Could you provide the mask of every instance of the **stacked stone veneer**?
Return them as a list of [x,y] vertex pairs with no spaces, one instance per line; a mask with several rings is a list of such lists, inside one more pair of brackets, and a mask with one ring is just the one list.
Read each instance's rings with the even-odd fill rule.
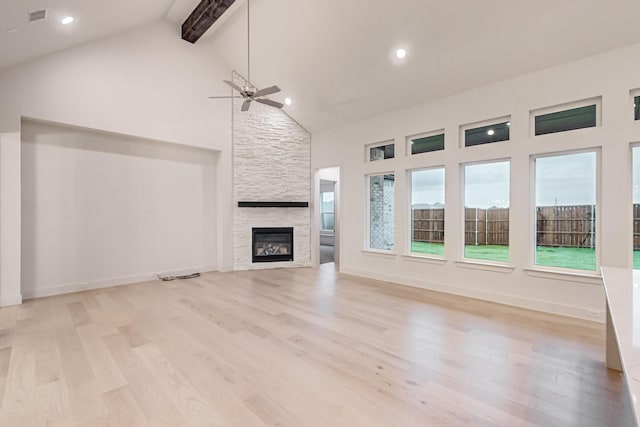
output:
[[[233,102],[233,143],[234,209],[233,226],[234,248],[234,266],[235,270],[311,266],[311,208],[238,208],[238,201],[283,201],[310,202],[310,134],[280,110],[253,102],[248,112],[239,111],[243,100],[239,99]],[[252,227],[294,227],[294,262],[252,263]],[[244,80],[234,73],[234,82],[240,85],[244,84]]]
[[388,175],[382,176],[370,176],[370,246],[372,249],[393,250],[394,246],[394,180],[392,176]]

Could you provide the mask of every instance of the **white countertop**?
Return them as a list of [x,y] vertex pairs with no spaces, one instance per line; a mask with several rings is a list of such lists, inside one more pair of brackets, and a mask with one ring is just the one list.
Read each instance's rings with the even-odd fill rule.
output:
[[623,369],[627,383],[636,423],[640,420],[639,404],[640,394],[640,270],[618,268],[602,267],[602,274],[611,316],[617,339]]

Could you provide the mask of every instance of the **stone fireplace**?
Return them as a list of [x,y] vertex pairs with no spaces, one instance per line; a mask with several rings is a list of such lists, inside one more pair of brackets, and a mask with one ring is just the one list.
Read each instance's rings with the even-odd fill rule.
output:
[[[233,101],[233,210],[234,270],[300,267],[311,266],[311,209],[309,205],[311,197],[310,134],[283,111],[253,102],[249,111],[241,112],[242,99]],[[288,230],[288,236],[270,234],[277,241],[256,243],[256,239],[266,239],[259,233],[257,237],[254,231],[268,228],[279,230]],[[246,82],[234,72],[234,83],[241,85]],[[289,238],[290,243],[279,241]],[[279,254],[267,254],[275,251]]]

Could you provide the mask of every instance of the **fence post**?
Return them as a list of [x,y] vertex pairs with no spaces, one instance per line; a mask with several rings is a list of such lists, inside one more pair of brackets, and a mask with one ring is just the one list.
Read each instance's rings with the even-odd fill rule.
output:
[[591,205],[590,229],[590,248],[594,248],[595,246],[594,232],[595,224],[595,205]]
[[475,246],[478,246],[478,208],[475,208],[475,237],[474,242],[475,240]]
[[489,224],[489,210],[485,210],[485,245],[486,247],[489,243],[488,222]]

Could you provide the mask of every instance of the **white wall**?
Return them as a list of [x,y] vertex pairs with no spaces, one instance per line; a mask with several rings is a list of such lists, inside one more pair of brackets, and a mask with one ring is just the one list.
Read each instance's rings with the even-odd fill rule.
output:
[[[19,134],[23,117],[150,139],[220,150],[216,171],[217,213],[217,265],[220,270],[232,269],[232,189],[229,183],[232,179],[231,152],[231,103],[227,101],[211,101],[207,95],[231,93],[222,80],[231,77],[231,70],[220,59],[210,43],[204,42],[193,45],[181,40],[179,25],[161,21],[132,31],[105,38],[47,56],[0,72],[0,134]],[[0,263],[10,270],[19,269],[20,260],[6,251],[0,252]],[[3,150],[3,165],[20,165],[20,150]],[[19,218],[0,211],[0,220],[6,229],[20,229]],[[0,171],[9,181],[1,185],[13,188],[20,185],[11,171]],[[2,246],[10,246],[20,254],[19,243],[4,241],[7,235],[1,235]],[[3,294],[5,275],[0,275],[0,290]],[[5,296],[0,294],[0,304]]]
[[216,270],[216,253],[215,168],[217,153],[211,150],[33,122],[25,121],[22,126],[22,290],[25,299],[81,289],[153,279],[157,273],[204,271]]
[[0,132],[19,132],[21,116],[141,137],[218,149],[227,148],[230,142],[230,102],[209,100],[208,95],[229,93],[229,89],[221,80],[230,78],[231,70],[222,63],[211,46],[205,43],[193,45],[180,39],[180,27],[162,20],[136,30],[112,36],[44,57],[4,71],[0,75],[0,91],[4,100],[0,104]]
[[[640,88],[640,44],[467,92],[433,103],[393,112],[314,135],[312,149],[312,169],[334,166],[337,158],[342,169],[342,271],[442,291],[574,316],[603,319],[604,301],[601,279],[532,271],[532,207],[530,197],[530,156],[534,154],[594,147],[601,148],[602,173],[600,178],[603,190],[598,215],[601,222],[599,241],[601,266],[631,267],[631,161],[629,144],[640,140],[640,122],[633,122],[630,90]],[[512,270],[486,268],[456,262],[460,257],[462,199],[460,167],[462,163],[504,158],[511,159],[511,194],[510,241]],[[409,246],[409,204],[407,169],[442,165],[446,166],[446,263],[404,256]],[[366,219],[366,173],[396,172],[395,255],[364,252]],[[602,95],[602,127],[530,138],[529,122],[531,110]],[[459,125],[500,117],[511,115],[511,141],[467,148],[459,148]],[[442,129],[446,132],[445,151],[409,157],[405,153],[405,136]],[[395,138],[396,159],[364,163],[364,145]]]

